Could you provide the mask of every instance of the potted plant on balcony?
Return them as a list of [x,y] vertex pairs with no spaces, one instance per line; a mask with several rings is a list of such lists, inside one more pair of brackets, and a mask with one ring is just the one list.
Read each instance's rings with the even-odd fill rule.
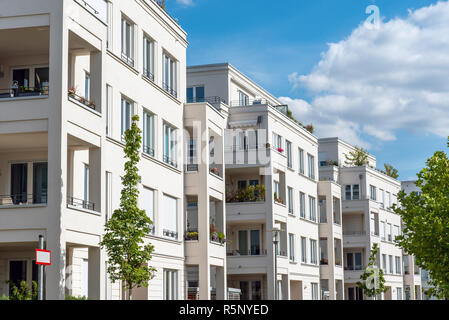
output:
[[270,143],[266,143],[266,149],[270,149],[271,147]]
[[191,241],[198,240],[199,236],[199,233],[197,232],[186,232],[185,236],[185,240],[187,241]]
[[93,109],[95,109],[95,101],[93,100],[91,100],[87,102],[88,106]]
[[68,93],[71,98],[75,98],[76,90],[76,88],[72,86],[72,88],[71,86],[68,90]]
[[225,234],[221,232],[217,232],[218,243],[219,242],[221,244],[225,244],[226,242],[226,238]]
[[216,167],[214,167],[210,169],[210,172],[216,175],[219,175],[218,168]]
[[284,151],[284,149],[280,148],[275,149],[280,153],[283,153]]

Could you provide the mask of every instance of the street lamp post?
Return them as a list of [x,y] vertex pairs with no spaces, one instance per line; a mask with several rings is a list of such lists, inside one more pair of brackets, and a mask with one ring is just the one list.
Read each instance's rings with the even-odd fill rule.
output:
[[274,255],[274,282],[275,296],[275,300],[278,300],[278,294],[277,275],[277,262],[278,248],[278,244],[279,242],[278,237],[280,229],[278,227],[274,227],[272,230],[273,235]]

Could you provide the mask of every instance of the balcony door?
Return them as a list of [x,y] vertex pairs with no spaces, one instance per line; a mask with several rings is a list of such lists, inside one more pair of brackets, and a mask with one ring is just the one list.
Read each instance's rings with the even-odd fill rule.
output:
[[27,176],[28,170],[27,163],[17,163],[15,164],[11,164],[11,197],[14,204],[27,203]]
[[13,81],[17,81],[18,82],[18,86],[21,87],[29,88],[30,80],[30,71],[27,67],[26,69],[14,69],[13,72]]
[[[240,255],[259,255],[261,254],[260,247],[260,230],[240,230],[239,233],[239,246],[238,248]],[[250,247],[248,245],[249,243]]]
[[43,162],[41,163],[34,163],[33,166],[33,203],[38,204],[47,203],[47,199],[48,177],[48,163]]

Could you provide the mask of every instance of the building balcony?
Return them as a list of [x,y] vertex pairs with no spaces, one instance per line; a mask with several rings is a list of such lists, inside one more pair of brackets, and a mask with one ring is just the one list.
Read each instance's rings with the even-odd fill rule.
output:
[[13,207],[36,206],[43,206],[47,204],[47,192],[39,192],[41,193],[30,194],[22,193],[18,194],[0,195],[0,208],[6,207],[7,208]]
[[49,87],[47,84],[46,86],[36,87],[13,87],[5,89],[0,89],[0,102],[3,101],[16,100],[21,99],[32,98],[36,97],[43,98],[48,97],[49,91]]
[[267,205],[265,201],[258,201],[254,202],[244,202],[226,203],[226,210],[227,222],[253,221],[265,222],[267,209]]
[[67,199],[67,205],[70,207],[78,209],[83,209],[92,211],[96,211],[95,203],[85,200],[76,198],[72,196],[68,196]]
[[237,250],[239,249],[232,250],[228,250],[227,252],[227,256],[239,256],[254,257],[265,256],[267,255],[267,251],[266,249],[254,248],[256,249],[248,250]]

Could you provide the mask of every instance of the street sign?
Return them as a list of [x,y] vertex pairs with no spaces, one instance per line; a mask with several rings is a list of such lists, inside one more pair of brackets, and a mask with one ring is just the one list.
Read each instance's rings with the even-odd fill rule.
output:
[[51,251],[47,250],[36,249],[36,264],[41,265],[51,265]]

